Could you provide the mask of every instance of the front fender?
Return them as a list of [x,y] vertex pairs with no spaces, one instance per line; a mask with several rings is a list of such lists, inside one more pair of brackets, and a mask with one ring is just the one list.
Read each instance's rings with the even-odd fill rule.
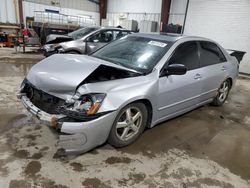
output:
[[65,42],[67,43],[62,43],[61,45],[64,51],[64,53],[66,53],[70,51],[75,51],[79,53],[80,54],[84,54],[86,50],[85,45],[86,44],[82,41],[76,40],[75,41]]
[[150,96],[143,95],[139,96],[136,96],[132,98],[128,99],[130,100],[124,101],[124,103],[120,104],[120,106],[115,110],[119,111],[126,106],[137,101],[142,100],[148,100],[151,104],[153,106],[151,102],[152,101]]
[[84,51],[81,51],[77,48],[66,48],[68,49],[64,49],[64,53],[67,53],[72,51],[76,52],[80,54],[84,54]]
[[133,102],[144,99],[148,100],[151,104],[154,112],[155,108],[157,104],[158,82],[158,73],[159,72],[155,71],[150,74],[145,76],[141,76],[122,79],[93,83],[85,84],[79,87],[77,92],[81,95],[92,93],[105,93],[106,96],[101,105],[98,111],[98,113],[110,111],[119,111],[125,106]]
[[149,100],[152,104],[153,107],[155,105],[154,102],[156,92],[158,90],[157,86],[156,81],[149,80],[145,80],[145,82],[138,83],[129,83],[128,82],[127,87],[123,86],[118,86],[108,91],[105,99],[100,109],[98,110],[101,112],[113,110],[117,110],[119,111],[121,109],[125,106],[135,101],[144,99]]

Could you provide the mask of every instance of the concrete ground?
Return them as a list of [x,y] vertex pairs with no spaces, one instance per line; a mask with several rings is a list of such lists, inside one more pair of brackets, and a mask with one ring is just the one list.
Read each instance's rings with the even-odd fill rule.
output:
[[6,188],[39,187],[53,188],[84,187],[147,187],[151,188],[158,187],[182,188],[197,187],[208,187],[245,188],[250,187],[250,86],[250,80],[246,78],[239,78],[224,106],[220,107],[214,107],[207,105],[172,120],[162,123],[150,130],[146,130],[139,140],[130,146],[122,149],[116,149],[106,144],[87,153],[79,156],[59,157],[55,155],[56,150],[57,136],[54,131],[30,117],[15,96],[19,86],[24,76],[33,64],[42,59],[42,55],[34,55],[12,54],[4,59],[0,48],[0,171],[0,187]]
[[35,60],[44,58],[44,56],[40,53],[38,53],[39,49],[39,47],[26,47],[25,50],[26,54],[22,53],[22,48],[18,48],[16,53],[15,48],[7,48],[3,47],[5,48],[0,48],[0,56],[1,60],[5,58],[9,58],[20,59],[18,58],[25,59],[31,59]]

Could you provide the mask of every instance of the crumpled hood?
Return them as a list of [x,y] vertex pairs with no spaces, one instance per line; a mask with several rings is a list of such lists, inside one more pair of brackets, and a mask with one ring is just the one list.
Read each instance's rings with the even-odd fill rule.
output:
[[70,37],[71,36],[65,35],[51,34],[47,36],[46,39],[46,44],[58,43],[63,42],[74,40]]
[[101,65],[105,65],[109,67],[120,68],[118,69],[130,70],[125,68],[102,60],[92,57],[84,55],[66,54],[56,54],[49,57],[34,65],[29,72],[27,76],[27,80],[37,88],[45,92],[59,96],[63,96],[65,94],[74,94],[76,87],[96,69]]

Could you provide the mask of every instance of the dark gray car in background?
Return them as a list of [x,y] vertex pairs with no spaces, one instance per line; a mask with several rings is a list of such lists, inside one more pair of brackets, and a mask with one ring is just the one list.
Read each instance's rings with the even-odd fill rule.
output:
[[[131,31],[120,28],[110,27],[85,27],[87,28],[82,28],[70,33],[67,35],[57,36],[59,35],[52,35],[47,37],[47,44],[43,46],[44,55],[47,57],[54,54],[59,53],[83,54],[89,54],[93,52],[114,40],[118,39],[126,35],[131,33]],[[64,41],[62,42],[59,41]]]

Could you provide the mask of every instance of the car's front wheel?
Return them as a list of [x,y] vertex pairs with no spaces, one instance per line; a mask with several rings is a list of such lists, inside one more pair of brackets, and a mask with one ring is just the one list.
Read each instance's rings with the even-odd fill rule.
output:
[[223,82],[218,90],[217,95],[214,99],[211,104],[215,106],[219,106],[223,105],[227,98],[231,87],[231,84],[228,78],[227,80],[223,81]]
[[148,115],[146,106],[142,103],[133,103],[124,107],[118,114],[114,122],[109,135],[108,142],[111,145],[115,147],[123,147],[128,145],[132,143],[141,135],[145,128],[146,127]]

